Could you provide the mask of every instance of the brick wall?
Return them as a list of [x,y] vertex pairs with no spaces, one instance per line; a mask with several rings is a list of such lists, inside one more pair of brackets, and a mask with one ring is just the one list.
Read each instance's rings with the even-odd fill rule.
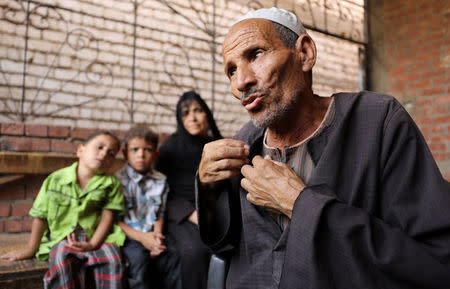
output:
[[[33,152],[54,153],[75,155],[77,145],[90,134],[96,131],[98,129],[90,128],[74,128],[67,126],[37,125],[33,124],[11,123],[0,123],[0,151],[25,152]],[[111,130],[111,132],[117,135],[121,140],[124,136],[124,131],[115,130]]]
[[31,222],[32,218],[28,215],[29,211],[42,183],[46,176],[44,175],[30,175],[16,181],[5,185],[0,185],[0,233],[8,233],[27,232],[31,230]]
[[375,89],[393,95],[398,98],[407,109],[423,133],[432,153],[445,177],[450,180],[450,72],[450,37],[448,28],[450,24],[450,5],[449,1],[433,0],[420,0],[404,1],[397,0],[393,1],[372,1],[374,20],[372,26],[378,26],[378,36],[374,37],[374,45],[378,45],[378,52],[372,57],[377,61],[374,66],[375,74],[372,80]]
[[[0,122],[4,122],[124,130],[129,128],[132,111],[134,122],[147,122],[159,132],[169,134],[175,130],[174,108],[179,96],[188,89],[195,89],[212,105],[212,91],[215,96],[214,107],[215,117],[223,136],[232,136],[249,118],[246,112],[230,94],[228,81],[224,75],[221,60],[221,43],[231,23],[250,9],[262,5],[270,8],[274,1],[261,1],[245,5],[239,1],[216,1],[215,37],[211,34],[212,22],[212,9],[210,1],[157,0],[137,1],[136,57],[133,101],[131,96],[134,33],[133,29],[134,13],[133,0],[115,0],[112,6],[110,0],[67,0],[63,1],[39,0],[31,2],[30,23],[26,30],[25,13],[26,3],[21,1],[0,1]],[[358,45],[335,39],[319,33],[312,33],[317,43],[319,54],[314,73],[314,89],[319,94],[327,95],[336,91],[358,89]],[[361,32],[363,13],[361,6],[351,5],[351,1],[340,5],[346,9],[340,17],[337,9],[326,19],[339,21],[330,23],[330,30],[350,24],[347,34]],[[306,15],[303,19],[311,25],[323,23],[324,5],[318,2],[314,4],[314,15],[310,14],[304,1],[276,0],[278,6]],[[24,65],[25,34],[28,30],[27,57]],[[212,47],[216,50],[214,57],[211,52]]]

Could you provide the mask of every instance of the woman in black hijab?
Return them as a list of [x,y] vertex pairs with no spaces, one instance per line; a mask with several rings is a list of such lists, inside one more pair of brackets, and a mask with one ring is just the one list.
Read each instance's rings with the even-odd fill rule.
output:
[[166,216],[167,236],[176,241],[175,246],[181,257],[183,288],[188,289],[199,289],[206,288],[208,267],[211,251],[202,243],[197,225],[197,213],[195,209],[194,181],[204,145],[208,142],[222,138],[210,110],[200,95],[193,91],[188,91],[181,96],[177,104],[176,116],[177,120],[177,129],[175,133],[169,136],[161,146],[157,169],[166,175],[170,189]]

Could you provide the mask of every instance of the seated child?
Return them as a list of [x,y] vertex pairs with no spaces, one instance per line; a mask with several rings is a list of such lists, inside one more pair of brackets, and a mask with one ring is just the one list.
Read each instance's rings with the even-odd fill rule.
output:
[[129,267],[127,272],[130,289],[141,288],[152,288],[181,289],[181,284],[179,256],[166,247],[163,232],[163,219],[168,191],[168,185],[164,175],[153,169],[153,165],[158,156],[157,146],[158,142],[158,135],[143,125],[137,125],[129,130],[125,136],[123,151],[128,163],[117,175],[121,181],[124,189],[125,201],[125,209],[124,220],[118,223],[127,236],[123,250],[124,255],[128,261]]
[[77,147],[78,162],[68,167],[59,170],[49,175],[44,182],[30,212],[33,218],[30,241],[25,249],[6,253],[0,257],[11,261],[29,258],[35,254],[38,259],[45,260],[49,258],[49,268],[44,277],[44,288],[85,288],[85,270],[93,271],[96,288],[122,288],[124,269],[119,246],[123,244],[125,236],[118,226],[113,226],[114,214],[123,211],[123,196],[120,183],[115,177],[103,173],[111,166],[120,147],[120,141],[111,133],[102,130],[87,137],[85,141]]

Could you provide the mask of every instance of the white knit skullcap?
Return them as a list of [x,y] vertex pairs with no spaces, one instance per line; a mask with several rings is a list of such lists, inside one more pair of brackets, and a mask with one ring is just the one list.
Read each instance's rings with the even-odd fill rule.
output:
[[284,9],[274,7],[270,8],[264,8],[249,12],[245,15],[238,19],[233,25],[234,25],[244,20],[251,19],[264,19],[272,21],[277,23],[290,29],[299,36],[306,33],[306,31],[302,24],[297,19],[296,15]]

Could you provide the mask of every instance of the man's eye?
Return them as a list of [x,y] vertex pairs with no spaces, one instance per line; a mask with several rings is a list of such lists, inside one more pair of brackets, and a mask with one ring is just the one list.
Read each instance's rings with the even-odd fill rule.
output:
[[137,152],[139,150],[136,148],[131,148],[130,150],[133,152]]
[[145,148],[144,151],[148,153],[152,153],[153,151],[153,149],[149,148]]
[[103,146],[102,145],[98,145],[97,148],[99,150],[103,149]]
[[252,57],[255,58],[256,58],[262,55],[263,51],[258,49],[259,50],[255,50],[252,54]]
[[233,67],[233,68],[228,69],[228,76],[230,77],[234,75],[236,71],[236,68]]

